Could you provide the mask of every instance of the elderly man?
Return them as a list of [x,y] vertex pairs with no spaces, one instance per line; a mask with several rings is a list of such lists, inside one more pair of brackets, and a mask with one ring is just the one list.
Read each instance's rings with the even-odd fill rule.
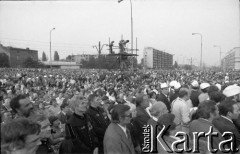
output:
[[190,121],[190,116],[189,118],[190,113],[190,109],[187,103],[187,102],[189,99],[189,90],[186,88],[181,88],[179,92],[179,97],[173,101],[172,106],[172,114],[176,115],[175,116],[174,122],[178,125],[176,126],[181,126],[179,127],[186,126]]
[[74,149],[72,149],[72,152],[75,153],[92,153],[99,150],[98,149],[97,146],[98,142],[97,138],[94,136],[96,136],[94,131],[92,122],[91,122],[90,118],[86,113],[86,112],[88,108],[88,100],[83,97],[76,95],[71,99],[70,103],[70,107],[71,106],[74,112],[73,114],[68,121],[67,120],[65,131],[66,129],[66,135],[69,136],[73,137],[70,132],[71,131],[78,140],[78,145],[74,145]]

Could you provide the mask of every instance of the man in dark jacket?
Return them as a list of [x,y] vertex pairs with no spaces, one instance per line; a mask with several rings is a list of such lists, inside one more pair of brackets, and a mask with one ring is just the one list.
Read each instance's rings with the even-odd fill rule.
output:
[[197,81],[195,79],[193,82],[192,80],[191,86],[192,90],[190,96],[190,98],[192,102],[193,107],[198,107],[199,103],[199,99],[198,98],[201,93],[199,90],[199,85]]
[[90,94],[88,98],[88,103],[89,101],[90,106],[87,111],[86,114],[88,114],[91,119],[93,125],[93,129],[94,129],[98,138],[99,144],[99,152],[102,153],[103,153],[103,141],[105,132],[107,128],[110,123],[110,121],[108,117],[106,112],[100,107],[101,103],[101,98],[99,97],[95,94]]
[[169,88],[167,84],[166,83],[162,83],[161,86],[161,91],[158,95],[157,93],[156,100],[159,101],[163,102],[166,106],[169,112],[171,111],[171,105],[168,94],[169,94]]
[[[232,101],[227,101],[227,100],[220,103],[219,108],[220,117],[217,118],[212,121],[214,122],[212,122],[217,129],[223,134],[225,132],[231,132],[234,136],[235,140],[233,140],[234,144],[233,142],[234,149],[230,149],[234,151],[230,151],[233,153],[236,152],[236,147],[237,149],[240,144],[240,134],[238,130],[234,124],[232,120],[235,119],[237,119],[240,113],[240,108],[236,102]],[[231,138],[231,136],[227,135],[223,137],[227,140]],[[229,147],[231,146],[229,145],[228,145]]]
[[84,113],[87,111],[88,107],[88,100],[83,97],[79,96],[75,96],[71,99],[70,104],[70,105],[74,111],[73,115],[70,118],[67,122],[66,125],[66,135],[69,136],[70,136],[69,128],[70,130],[71,128],[74,135],[78,140],[78,145],[73,145],[75,146],[73,151],[71,152],[76,153],[84,153],[84,154],[88,153],[92,153],[99,150],[98,149],[97,146],[98,142],[97,138],[94,136],[96,136],[93,128],[93,124],[89,116],[86,114]]
[[147,110],[147,107],[149,107],[149,100],[147,95],[139,94],[136,98],[136,108],[137,114],[135,118],[133,120],[135,130],[134,131],[136,138],[137,136],[136,141],[140,142],[135,144],[139,144],[141,146],[141,150],[143,145],[144,140],[143,131],[143,126],[147,124],[150,118],[150,116]]

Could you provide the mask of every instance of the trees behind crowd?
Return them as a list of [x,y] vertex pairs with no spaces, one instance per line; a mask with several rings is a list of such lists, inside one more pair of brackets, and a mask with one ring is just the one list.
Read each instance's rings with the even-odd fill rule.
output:
[[23,63],[23,67],[26,68],[43,68],[46,66],[44,64],[38,61],[33,60],[31,57],[28,57],[28,59],[27,57]]
[[43,50],[42,57],[42,61],[47,61],[47,58],[45,52]]
[[54,54],[54,61],[59,61],[60,57],[59,59],[59,55],[57,51],[55,51]]
[[[81,62],[82,66],[80,67],[84,68],[88,68],[103,69],[119,69],[120,67],[120,63],[119,65],[120,61],[119,58],[115,56],[106,56],[101,55],[97,58],[95,58],[92,56],[88,58],[90,59],[86,60],[82,60]],[[129,57],[126,62],[126,65],[128,68],[131,67],[131,60]],[[137,60],[136,58],[133,58],[134,68],[138,67]]]

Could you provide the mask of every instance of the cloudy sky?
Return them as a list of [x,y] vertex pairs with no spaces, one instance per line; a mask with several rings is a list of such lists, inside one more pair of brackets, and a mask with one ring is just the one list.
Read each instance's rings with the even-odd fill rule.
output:
[[[97,54],[97,50],[91,46],[97,45],[100,40],[102,44],[108,44],[109,38],[115,41],[116,46],[121,38],[131,40],[130,0],[125,0],[120,3],[115,0],[80,0],[78,1],[0,1],[0,41],[3,45],[17,47],[34,49],[39,51],[39,58],[44,50],[49,57],[49,49],[50,31],[53,27],[57,28],[52,32],[52,53],[57,50],[61,58],[65,58],[69,54]],[[235,47],[240,46],[240,34],[239,29],[240,25],[239,0],[132,0],[133,12],[133,26],[134,48],[136,48],[136,38],[138,39],[137,44],[139,59],[143,57],[143,51],[144,47],[152,47],[169,53],[174,54],[174,59],[180,63],[189,63],[188,59],[193,58],[195,63],[199,65],[201,40],[199,35],[192,35],[192,33],[201,33],[203,37],[203,61],[209,65],[219,65],[219,48],[212,46],[216,45],[221,46],[222,52],[227,52]],[[104,46],[102,53],[108,53],[107,47]],[[128,48],[132,47],[129,43]]]

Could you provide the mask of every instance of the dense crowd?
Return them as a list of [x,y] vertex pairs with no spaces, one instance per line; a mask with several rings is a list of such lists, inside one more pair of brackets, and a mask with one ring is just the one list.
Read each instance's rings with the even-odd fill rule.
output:
[[[156,153],[163,154],[168,153],[167,147],[163,145],[157,139],[159,132],[165,131],[161,137],[173,152],[206,154],[211,153],[236,153],[240,143],[240,73],[236,72],[192,71],[181,71],[171,70],[142,72],[95,70],[72,70],[50,69],[22,69],[0,68],[1,134],[1,153],[12,154],[65,154],[76,153],[113,154]],[[171,147],[177,141],[184,140],[184,135],[177,136],[176,132],[184,132],[189,136],[187,150],[184,144],[177,144]],[[144,129],[151,125],[152,144],[146,144],[146,130]],[[212,137],[209,148],[209,139],[206,135],[217,133],[219,136]],[[202,133],[202,137],[196,140],[196,133]]]

